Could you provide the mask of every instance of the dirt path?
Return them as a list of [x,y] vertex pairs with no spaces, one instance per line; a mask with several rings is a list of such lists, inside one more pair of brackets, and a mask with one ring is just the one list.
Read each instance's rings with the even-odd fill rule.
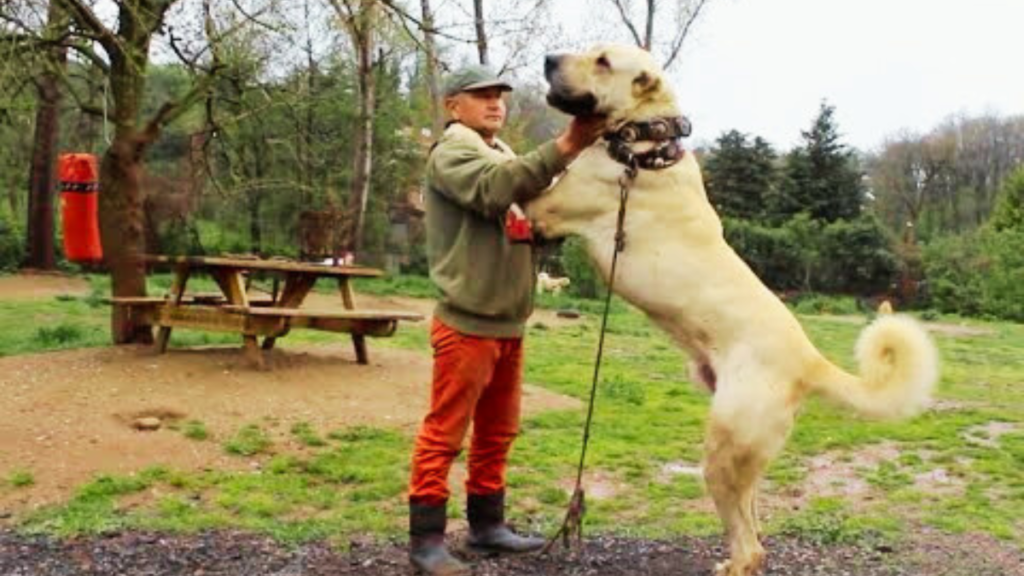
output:
[[[157,357],[147,348],[104,348],[0,358],[0,468],[0,477],[7,478],[12,470],[31,470],[36,485],[0,493],[0,512],[15,513],[69,496],[71,490],[98,472],[123,474],[158,464],[189,470],[211,467],[229,470],[247,464],[224,454],[220,441],[248,423],[258,423],[268,428],[280,450],[303,449],[290,435],[291,424],[305,420],[321,433],[353,425],[385,426],[413,432],[427,407],[430,359],[425,353],[375,347],[368,367],[355,364],[350,344],[344,340],[335,345],[274,353],[275,370],[263,373],[250,368],[238,348],[178,349]],[[169,428],[144,433],[131,427],[136,417],[158,416],[166,422],[197,419],[205,424],[213,441],[196,442]],[[527,413],[579,407],[578,401],[527,384],[523,405]]]
[[0,276],[0,299],[23,300],[48,299],[62,295],[88,295],[90,288],[89,283],[83,278],[54,273],[22,273],[17,275]]

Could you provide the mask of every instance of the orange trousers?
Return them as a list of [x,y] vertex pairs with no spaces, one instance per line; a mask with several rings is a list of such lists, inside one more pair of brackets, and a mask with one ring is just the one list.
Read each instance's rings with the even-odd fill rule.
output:
[[461,451],[464,438],[471,421],[473,426],[468,463],[467,493],[477,495],[494,494],[504,489],[507,457],[519,429],[523,350],[521,338],[486,338],[463,334],[435,319],[431,328],[431,344],[434,351],[433,373],[430,410],[423,422],[415,443],[408,501],[418,504],[434,505],[446,502],[450,494],[447,479],[452,462]]

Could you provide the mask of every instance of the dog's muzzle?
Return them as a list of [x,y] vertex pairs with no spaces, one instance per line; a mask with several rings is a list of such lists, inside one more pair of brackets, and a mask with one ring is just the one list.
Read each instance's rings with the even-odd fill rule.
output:
[[565,82],[560,71],[561,65],[564,55],[552,54],[545,57],[545,77],[550,86],[547,98],[548,104],[565,113],[574,116],[592,115],[596,113],[597,99],[592,93],[586,92],[579,94],[575,93]]

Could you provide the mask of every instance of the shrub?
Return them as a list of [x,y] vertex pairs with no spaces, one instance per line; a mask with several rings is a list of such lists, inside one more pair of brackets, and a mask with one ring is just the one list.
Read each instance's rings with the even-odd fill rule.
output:
[[990,222],[991,226],[1000,231],[1010,229],[1024,230],[1024,165],[1010,175],[1002,185],[995,208],[993,210]]
[[783,228],[767,227],[751,221],[727,218],[723,222],[726,240],[762,281],[776,290],[783,290],[800,288],[802,280],[798,246],[790,231]]
[[886,292],[895,278],[899,265],[883,226],[877,218],[867,215],[854,220],[838,220],[824,227],[822,231],[820,268],[817,278],[819,289],[832,292],[874,294]]
[[596,271],[592,265],[583,240],[576,237],[571,237],[564,242],[561,249],[561,266],[567,276],[572,280],[568,290],[570,294],[585,298],[597,298],[603,291],[603,284],[600,280]]
[[33,339],[46,346],[63,346],[77,341],[83,338],[84,334],[82,330],[79,326],[74,324],[63,323],[52,327],[43,326],[38,328]]
[[776,290],[800,289],[832,292],[869,294],[883,292],[888,289],[898,270],[898,262],[880,222],[872,216],[864,216],[854,220],[841,220],[825,225],[800,214],[778,227],[764,226],[756,222],[734,219],[724,219],[726,240],[760,278],[769,286]]
[[5,209],[0,208],[0,271],[14,270],[20,265],[23,257],[23,249],[24,241],[20,230],[15,221],[14,217]]
[[979,231],[939,239],[924,247],[924,263],[929,304],[942,311],[967,315],[983,315],[1024,322],[1024,230],[1016,229],[996,230],[990,226]]

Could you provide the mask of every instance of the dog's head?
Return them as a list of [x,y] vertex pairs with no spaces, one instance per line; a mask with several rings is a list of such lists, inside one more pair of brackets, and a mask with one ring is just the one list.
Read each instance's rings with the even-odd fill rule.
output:
[[599,45],[583,53],[547,55],[545,62],[545,74],[550,86],[547,98],[549,104],[568,114],[577,116],[595,114],[607,115],[611,121],[646,116],[648,111],[658,114],[674,113],[674,97],[661,69],[650,53],[634,46],[622,45]]

